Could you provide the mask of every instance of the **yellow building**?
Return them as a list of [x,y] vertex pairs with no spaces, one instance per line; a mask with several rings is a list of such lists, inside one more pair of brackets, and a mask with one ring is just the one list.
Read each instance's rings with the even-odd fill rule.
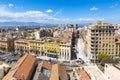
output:
[[25,39],[18,39],[14,41],[14,47],[16,52],[25,52],[23,53],[28,52],[29,54],[29,41]]
[[10,39],[12,40],[5,39],[1,39],[0,42],[0,52],[5,52],[14,51],[14,40]]
[[36,53],[38,55],[43,55],[44,49],[44,41],[34,40],[29,40],[29,45],[30,43],[29,47],[30,45],[30,52],[32,53]]
[[46,41],[44,44],[45,46],[45,53],[54,53],[59,54],[60,50],[60,47],[58,43]]
[[33,40],[21,39],[17,39],[19,40],[15,40],[14,43],[15,47],[15,51],[27,53],[26,52],[32,53],[38,56],[46,56],[58,58],[65,60],[70,60],[71,58],[71,46],[69,45],[68,47],[68,44],[56,42],[57,41],[42,40]]

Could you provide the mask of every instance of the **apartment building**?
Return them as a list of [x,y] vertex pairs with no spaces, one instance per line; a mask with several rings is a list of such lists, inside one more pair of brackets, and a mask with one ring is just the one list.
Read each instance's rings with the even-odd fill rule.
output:
[[67,44],[69,45],[64,44],[60,44],[60,53],[59,58],[62,60],[66,59],[64,60],[70,60],[71,58],[71,45]]
[[59,54],[60,52],[60,48],[59,43],[47,41],[47,43],[46,41],[44,45],[45,47],[45,53],[54,53]]
[[114,26],[118,29],[120,29],[120,23],[118,24],[117,24]]
[[7,52],[14,51],[14,39],[4,38],[0,38],[0,52]]
[[96,62],[97,60],[97,55],[101,53],[104,53],[109,54],[114,57],[115,55],[116,57],[116,50],[115,35],[115,29],[113,25],[108,23],[100,22],[96,22],[91,24],[88,26],[87,43],[87,51],[88,55],[92,62]]
[[28,40],[29,42],[29,47],[30,53],[34,53],[39,56],[46,55],[44,52],[44,41],[38,40]]
[[28,53],[32,53],[38,56],[47,56],[57,58],[61,60],[70,60],[71,58],[71,45],[70,41],[68,44],[66,41],[62,40],[57,41],[59,40],[57,38],[55,41],[55,38],[41,38],[41,40],[34,40],[22,39],[18,39],[14,41],[15,51],[18,52]]
[[65,30],[68,31],[72,31],[73,32],[77,30],[78,26],[78,24],[68,24],[67,26],[66,24]]
[[15,51],[16,52],[29,53],[29,41],[25,39],[18,39],[14,41],[14,45]]

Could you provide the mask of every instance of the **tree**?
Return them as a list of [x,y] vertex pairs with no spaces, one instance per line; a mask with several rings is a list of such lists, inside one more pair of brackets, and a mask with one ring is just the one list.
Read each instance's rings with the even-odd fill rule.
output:
[[102,54],[98,54],[98,61],[101,62],[102,60],[102,59],[106,58],[110,58],[110,55],[105,53],[100,53]]
[[118,56],[120,57],[120,50]]
[[100,63],[103,67],[105,63],[115,63],[115,60],[113,58],[107,57],[105,58],[103,58]]

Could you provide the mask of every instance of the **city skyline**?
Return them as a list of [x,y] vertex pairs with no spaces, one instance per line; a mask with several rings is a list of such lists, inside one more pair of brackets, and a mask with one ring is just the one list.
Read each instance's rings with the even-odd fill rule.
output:
[[16,0],[0,0],[0,22],[29,22],[46,23],[58,23],[62,24],[71,23],[88,23],[97,21],[101,21],[113,23],[113,24],[120,23],[119,15],[120,9],[119,11],[120,4],[120,0],[75,0],[77,1],[71,0],[67,1],[59,0],[61,1],[51,0]]

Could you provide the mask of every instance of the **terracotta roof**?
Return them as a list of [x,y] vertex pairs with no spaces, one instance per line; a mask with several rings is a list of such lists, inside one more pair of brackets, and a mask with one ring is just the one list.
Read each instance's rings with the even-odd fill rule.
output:
[[[45,61],[43,61],[39,64],[38,65],[34,78],[34,80],[48,80],[49,77],[49,79],[50,80],[59,80],[60,77],[60,80],[68,80],[67,74],[66,71],[66,67],[64,66],[58,65],[60,64],[55,64],[53,65]],[[49,70],[50,72],[50,77],[47,76],[45,75],[41,72],[41,68],[45,68]],[[42,79],[43,78],[45,79]]]
[[116,42],[119,43],[120,43],[120,37],[118,35],[116,38]]
[[59,66],[58,70],[59,68],[59,76],[65,79],[67,79],[66,67],[64,66],[59,65],[58,68]]
[[4,80],[6,80],[12,77],[23,80],[23,79],[26,80],[30,77],[31,76],[29,76],[34,65],[36,61],[36,59],[33,55],[27,54],[25,55],[17,61],[17,63],[13,66],[9,72],[3,79]]
[[80,79],[81,80],[91,80],[87,73],[84,69],[79,69],[81,70],[77,70],[78,75],[79,73]]
[[66,70],[65,66],[62,66],[58,64],[56,64],[52,66],[51,75],[50,76],[50,80],[59,80],[60,77],[61,79],[62,80],[67,80],[68,79],[67,76]]
[[49,70],[53,69],[52,68],[52,65],[49,63],[45,61],[43,61],[37,66],[41,66]]
[[112,66],[114,65],[111,63],[106,63],[107,65]]
[[16,41],[27,42],[29,41],[26,39],[18,39],[14,41]]

